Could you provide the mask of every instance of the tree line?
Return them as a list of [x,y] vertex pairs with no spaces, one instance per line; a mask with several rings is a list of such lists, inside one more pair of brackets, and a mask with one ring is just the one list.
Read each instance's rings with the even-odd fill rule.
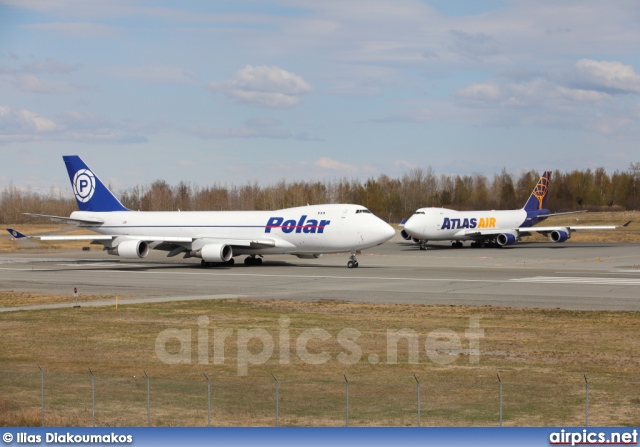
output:
[[[514,176],[505,170],[490,177],[481,174],[463,175],[436,175],[430,167],[426,169],[416,168],[396,179],[383,175],[363,181],[346,178],[313,182],[281,181],[264,187],[254,183],[230,186],[217,184],[204,187],[185,182],[172,185],[163,180],[158,180],[147,186],[136,186],[120,193],[118,198],[126,208],[142,211],[268,210],[323,203],[351,203],[363,205],[388,222],[394,223],[412,214],[417,208],[433,206],[462,210],[485,209],[514,209],[522,207],[539,179],[540,173],[532,170]],[[616,171],[609,175],[603,168],[552,173],[547,207],[553,211],[558,212],[586,209],[593,211],[604,210],[640,210],[640,163],[631,163],[626,171]],[[0,196],[0,221],[4,224],[16,224],[34,221],[21,213],[32,213],[67,216],[78,207],[69,189],[64,191],[53,188],[44,193],[17,187],[11,184],[2,189]]]

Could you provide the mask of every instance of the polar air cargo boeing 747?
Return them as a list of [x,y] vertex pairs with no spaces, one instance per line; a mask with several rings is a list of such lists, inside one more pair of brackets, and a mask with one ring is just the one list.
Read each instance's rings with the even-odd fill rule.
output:
[[248,255],[244,260],[245,265],[258,265],[262,263],[262,256],[269,254],[291,254],[304,259],[318,258],[324,253],[351,253],[347,266],[351,268],[358,267],[356,251],[376,246],[388,241],[396,232],[392,227],[359,205],[337,204],[314,205],[271,211],[161,212],[128,211],[78,156],[63,156],[79,209],[67,217],[32,214],[28,215],[74,224],[93,231],[100,235],[60,236],[26,236],[14,230],[8,230],[16,239],[33,238],[44,240],[91,240],[93,244],[102,244],[108,253],[126,258],[145,258],[151,249],[167,251],[169,257],[181,254],[185,257],[201,258],[204,267],[222,264],[230,265],[234,263],[233,256]]
[[[520,240],[522,236],[530,236],[534,231],[549,237],[552,242],[563,242],[570,238],[572,231],[583,230],[614,229],[619,226],[558,226],[532,227],[548,217],[565,214],[571,214],[574,212],[552,214],[545,208],[550,181],[551,171],[546,171],[541,177],[524,207],[518,210],[494,211],[469,211],[461,212],[444,208],[420,208],[405,223],[400,235],[406,240],[411,240],[419,245],[421,250],[425,250],[427,240],[438,241],[451,240],[454,247],[462,247],[462,241],[471,240],[474,247],[511,245]],[[627,226],[630,221],[621,226]]]

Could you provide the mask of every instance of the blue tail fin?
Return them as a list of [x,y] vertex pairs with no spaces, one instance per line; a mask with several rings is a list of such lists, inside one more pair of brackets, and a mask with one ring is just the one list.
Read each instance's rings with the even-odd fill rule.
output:
[[79,210],[84,211],[104,212],[115,211],[128,211],[81,159],[79,156],[63,156],[72,186],[78,205]]
[[550,183],[551,171],[545,171],[539,180],[532,193],[525,205],[523,209],[527,211],[534,211],[544,209],[546,209],[546,204],[549,187]]
[[15,230],[11,229],[7,229],[7,231],[11,234],[14,239],[21,239],[28,238],[27,236]]

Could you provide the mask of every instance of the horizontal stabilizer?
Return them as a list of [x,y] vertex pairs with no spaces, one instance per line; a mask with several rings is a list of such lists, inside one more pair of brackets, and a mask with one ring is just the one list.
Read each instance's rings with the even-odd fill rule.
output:
[[577,211],[572,211],[568,212],[554,213],[542,215],[538,216],[538,218],[545,218],[555,216],[566,215],[571,214],[584,213],[588,211],[589,210],[581,210]]
[[48,215],[29,213],[22,213],[28,216],[47,219],[58,222],[61,222],[78,225],[85,224],[103,224],[105,220],[95,217],[89,217],[82,219],[75,219],[67,217]]

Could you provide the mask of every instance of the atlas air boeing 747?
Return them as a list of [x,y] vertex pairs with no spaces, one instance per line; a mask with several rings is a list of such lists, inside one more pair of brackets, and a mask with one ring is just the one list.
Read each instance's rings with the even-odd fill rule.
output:
[[406,240],[411,240],[425,250],[427,241],[452,241],[453,247],[463,247],[463,241],[471,240],[473,247],[495,246],[500,247],[516,243],[524,236],[530,236],[534,231],[546,236],[553,242],[564,242],[570,238],[572,232],[580,230],[590,230],[613,229],[627,226],[631,221],[619,226],[573,226],[569,225],[534,227],[538,223],[550,217],[574,212],[552,214],[546,207],[547,196],[550,183],[551,171],[545,171],[541,177],[523,208],[518,210],[484,211],[459,211],[443,208],[420,208],[405,223],[400,235]]
[[57,236],[28,236],[11,229],[7,230],[17,239],[32,238],[46,241],[91,240],[93,244],[101,244],[108,253],[125,258],[145,258],[151,249],[166,251],[169,257],[181,255],[185,258],[200,258],[202,266],[207,267],[222,264],[233,265],[235,256],[247,255],[243,262],[247,265],[258,265],[262,263],[262,256],[272,254],[290,254],[305,259],[318,258],[326,253],[352,253],[346,265],[350,268],[359,267],[355,252],[382,244],[396,234],[394,229],[362,206],[349,204],[335,204],[313,205],[270,211],[170,211],[156,212],[134,211],[125,208],[120,202],[78,156],[63,156],[79,210],[67,217],[33,214],[29,215],[72,224],[100,234]]

